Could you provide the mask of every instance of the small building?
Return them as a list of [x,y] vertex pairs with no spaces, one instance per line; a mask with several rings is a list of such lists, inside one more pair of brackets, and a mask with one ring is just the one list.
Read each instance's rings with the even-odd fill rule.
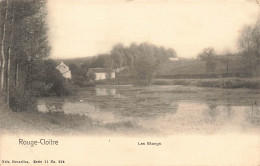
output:
[[57,69],[60,71],[64,78],[71,79],[71,71],[67,65],[65,64],[64,63],[62,60],[56,68]]
[[115,78],[115,71],[111,68],[90,68],[87,73],[87,75],[90,75],[91,73],[95,74],[95,80],[100,80],[111,79]]

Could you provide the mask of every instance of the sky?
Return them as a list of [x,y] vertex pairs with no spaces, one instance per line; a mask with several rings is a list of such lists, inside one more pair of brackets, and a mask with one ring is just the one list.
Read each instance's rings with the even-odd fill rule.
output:
[[176,52],[178,57],[195,58],[204,48],[213,47],[218,52],[229,50],[232,51],[237,51],[237,40],[241,30],[247,24],[251,25],[255,22],[260,10],[260,7],[255,0],[148,0],[112,0],[108,1],[104,0],[48,0],[48,7],[49,38],[52,49],[51,54],[51,58],[72,58],[92,56],[104,53],[109,53],[114,44],[121,43],[128,47],[132,42],[139,43],[146,42],[167,48],[173,48]]

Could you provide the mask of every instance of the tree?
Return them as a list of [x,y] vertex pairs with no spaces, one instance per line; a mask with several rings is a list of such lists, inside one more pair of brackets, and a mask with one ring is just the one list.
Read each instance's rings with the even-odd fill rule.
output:
[[94,81],[96,78],[96,74],[92,72],[91,71],[88,75],[88,79],[92,81]]
[[93,61],[91,65],[92,68],[112,68],[114,63],[114,62],[112,58],[109,54],[101,54],[97,56]]
[[115,47],[114,45],[110,53],[111,57],[112,58],[114,62],[114,66],[112,67],[116,68],[119,68],[125,65],[126,65],[126,61],[125,48],[123,44],[119,43],[120,44],[116,44]]
[[142,83],[144,80],[144,84],[146,85],[150,85],[153,78],[156,76],[157,70],[160,64],[161,64],[168,60],[169,56],[169,55],[166,49],[163,47],[158,48],[157,46],[147,43],[142,43],[136,47],[134,45],[136,56],[135,55],[134,66],[134,74],[138,81]]
[[[134,72],[138,82],[142,84],[143,83],[145,84],[143,85],[150,85],[152,80],[154,77],[155,76],[157,67],[156,60],[154,57],[150,57],[146,55],[145,55],[138,57],[134,65]],[[142,82],[143,80],[144,82]]]
[[238,40],[238,46],[240,51],[241,59],[242,72],[247,76],[254,76],[257,74],[260,63],[260,17],[258,17],[258,19],[255,24],[254,26],[245,26],[242,31]]
[[130,43],[132,44],[128,47],[127,52],[127,60],[130,68],[134,68],[133,67],[135,63],[136,58],[140,56],[141,53],[140,52],[138,48],[138,45],[135,43]]
[[0,18],[1,38],[1,88],[5,90],[1,92],[3,93],[6,99],[5,101],[8,108],[10,99],[18,96],[23,97],[27,94],[30,94],[35,77],[37,74],[37,64],[49,55],[49,51],[50,49],[48,41],[47,31],[46,16],[46,0],[15,1],[17,0],[2,0],[0,3],[1,8],[0,9],[1,16],[4,16],[4,19]]
[[206,62],[206,70],[208,73],[215,72],[216,67],[217,63],[216,58],[216,54],[213,48],[205,48],[198,56],[199,59]]
[[146,43],[142,43],[138,45],[135,43],[131,43],[129,47],[125,47],[123,44],[119,43],[112,47],[110,54],[103,54],[98,56],[87,62],[89,66],[94,67],[112,68],[116,68],[125,67],[124,74],[131,77],[135,77],[138,82],[143,82],[147,85],[151,84],[152,79],[154,78],[157,72],[159,65],[169,60],[170,57],[177,57],[175,50],[170,48],[166,49],[163,47],[159,47],[152,44]]
[[176,51],[174,49],[170,48],[167,50],[167,56],[170,58],[176,58],[177,56]]
[[5,17],[0,19],[4,21],[1,22],[1,30],[2,28],[1,33],[2,33],[1,38],[1,75],[0,86],[0,90],[3,90],[4,86],[5,72],[6,61],[5,50],[6,34],[7,19],[9,7],[9,1],[8,0],[4,1],[1,1],[1,15]]
[[219,56],[220,62],[222,62],[226,67],[226,73],[228,77],[229,75],[229,67],[232,60],[231,57],[232,57],[232,53],[228,50],[227,50],[223,52],[221,56]]
[[247,26],[244,27],[242,31],[238,40],[238,44],[240,51],[245,52],[249,52],[253,50],[254,50],[255,45],[254,47],[253,34],[253,29],[252,27],[247,25]]

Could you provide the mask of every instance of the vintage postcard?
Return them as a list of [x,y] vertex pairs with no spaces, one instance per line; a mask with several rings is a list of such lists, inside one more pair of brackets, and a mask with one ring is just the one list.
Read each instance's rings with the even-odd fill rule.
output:
[[260,166],[260,1],[255,0],[88,0],[0,0],[0,166],[123,166],[171,165],[176,166]]

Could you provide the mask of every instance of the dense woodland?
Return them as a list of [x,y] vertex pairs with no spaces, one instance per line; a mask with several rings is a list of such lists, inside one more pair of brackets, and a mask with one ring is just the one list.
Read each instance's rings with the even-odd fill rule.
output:
[[32,0],[28,1],[12,0],[2,0],[0,3],[0,47],[1,69],[0,85],[1,93],[1,103],[12,109],[14,111],[31,110],[36,106],[34,97],[45,88],[62,87],[63,77],[59,72],[55,70],[56,64],[53,60],[47,60],[50,52],[50,48],[47,35],[48,29],[46,22],[47,11],[46,6],[46,0]]

